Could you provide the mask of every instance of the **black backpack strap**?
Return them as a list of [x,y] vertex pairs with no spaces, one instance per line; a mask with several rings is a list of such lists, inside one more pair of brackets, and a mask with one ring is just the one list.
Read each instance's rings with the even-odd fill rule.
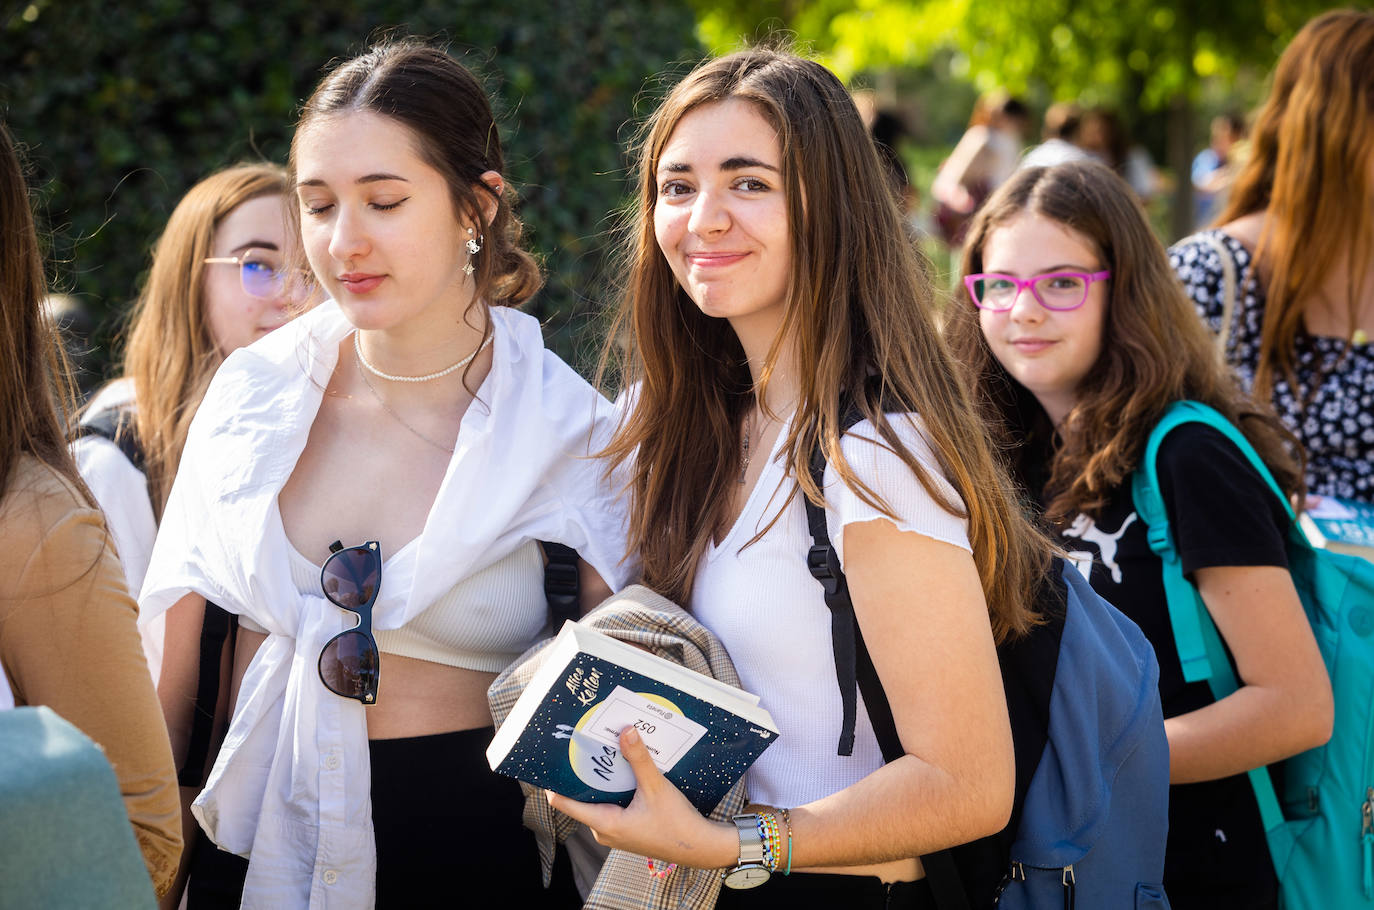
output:
[[193,712],[193,719],[185,761],[178,772],[178,783],[183,786],[201,787],[204,783],[206,765],[219,701],[224,643],[237,629],[238,617],[207,601],[201,633],[199,653],[199,673]]
[[577,552],[564,544],[541,541],[546,558],[544,587],[554,634],[558,632],[565,621],[576,621],[580,615],[580,583]]
[[[809,571],[821,583],[832,618],[832,642],[843,713],[838,755],[852,755],[857,714],[857,691],[862,691],[866,710],[885,761],[889,763],[904,754],[889,703],[863,640],[839,558],[829,537],[824,508],[803,496],[812,543],[807,560]],[[939,910],[970,910],[970,904],[950,850],[942,850],[920,857]],[[818,489],[823,489],[827,461],[821,447],[817,444],[810,461],[810,474]],[[852,404],[842,418],[841,433],[847,432],[862,419],[862,414]]]
[[124,408],[109,408],[91,415],[88,420],[78,424],[73,434],[74,439],[94,435],[108,440],[117,446],[134,467],[142,473],[146,473],[146,462],[144,453],[134,431],[132,412]]
[[[822,586],[824,599],[831,613],[831,631],[837,681],[841,697],[842,723],[837,750],[837,755],[848,756],[853,753],[857,707],[858,655],[861,639],[845,577],[841,569],[839,558],[829,538],[824,507],[803,496],[809,530],[813,543],[807,555],[807,565],[810,572]],[[811,455],[810,470],[812,480],[818,489],[823,489],[826,460],[819,444]]]

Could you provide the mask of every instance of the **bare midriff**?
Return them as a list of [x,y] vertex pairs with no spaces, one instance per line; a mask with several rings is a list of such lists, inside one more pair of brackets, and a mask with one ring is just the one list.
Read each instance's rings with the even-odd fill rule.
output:
[[[422,736],[488,727],[493,724],[485,693],[497,674],[440,664],[429,661],[392,654],[382,654],[378,702],[365,708],[369,739],[389,739]],[[251,659],[267,636],[240,627],[238,632],[229,704],[236,704],[240,684]],[[326,697],[341,697],[325,692]]]

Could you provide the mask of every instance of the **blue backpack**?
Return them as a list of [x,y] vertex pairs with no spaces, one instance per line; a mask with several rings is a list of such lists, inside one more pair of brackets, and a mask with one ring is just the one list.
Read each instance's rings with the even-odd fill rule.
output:
[[[1374,564],[1362,558],[1313,548],[1294,521],[1289,526],[1287,546],[1290,571],[1332,681],[1335,703],[1334,733],[1328,744],[1283,761],[1281,798],[1266,768],[1249,771],[1279,883],[1281,906],[1289,910],[1374,907],[1374,637]],[[1194,586],[1184,577],[1158,486],[1155,457],[1167,432],[1185,422],[1203,423],[1223,433],[1247,458],[1294,517],[1291,507],[1260,458],[1239,430],[1213,408],[1187,400],[1173,404],[1150,435],[1142,461],[1132,480],[1136,510],[1147,525],[1151,548],[1162,558],[1170,619],[1185,681],[1207,680],[1218,701],[1239,687],[1219,634]]]
[[[1010,822],[1001,834],[920,858],[940,910],[996,906],[1021,910],[1065,910],[1081,900],[1083,907],[1167,910],[1169,904],[1162,885],[1167,827],[1169,756],[1163,722],[1154,649],[1137,626],[1097,594],[1077,570],[1058,557],[1034,597],[1045,623],[998,649],[1016,753],[1016,795]],[[808,556],[809,569],[822,585],[832,616],[832,635],[843,718],[838,754],[852,754],[858,689],[887,762],[904,755],[887,700],[863,642],[837,555],[829,539],[823,509],[804,498],[813,545]],[[821,486],[826,462],[818,448],[811,459],[812,478]]]

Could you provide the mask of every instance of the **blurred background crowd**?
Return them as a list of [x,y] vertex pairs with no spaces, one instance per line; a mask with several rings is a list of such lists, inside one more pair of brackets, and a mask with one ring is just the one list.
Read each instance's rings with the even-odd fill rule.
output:
[[150,248],[180,196],[204,174],[241,160],[284,161],[297,107],[329,61],[348,56],[388,28],[443,41],[485,80],[494,97],[531,246],[544,259],[549,283],[528,307],[545,322],[551,347],[585,371],[596,347],[612,231],[627,191],[627,163],[634,125],[673,81],[701,56],[782,30],[794,36],[849,83],[889,154],[894,180],[904,187],[911,229],[950,284],[956,256],[951,251],[970,212],[1029,153],[1036,164],[1090,154],[1118,169],[1140,195],[1162,240],[1169,243],[1210,221],[1245,151],[1246,115],[1262,96],[1269,68],[1304,21],[1331,5],[1310,0],[1192,3],[1175,0],[807,0],[623,0],[614,4],[577,0],[493,4],[471,0],[359,0],[337,7],[298,0],[243,0],[226,4],[185,4],[171,0],[20,0],[0,8],[0,107],[30,166],[54,289],[53,312],[68,332],[87,392],[111,372],[125,318],[150,265]]

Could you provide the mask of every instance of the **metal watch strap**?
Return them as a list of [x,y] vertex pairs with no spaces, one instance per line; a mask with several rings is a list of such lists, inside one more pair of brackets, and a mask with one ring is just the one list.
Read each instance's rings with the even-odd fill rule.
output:
[[758,816],[754,814],[732,816],[732,820],[736,826],[739,838],[739,856],[736,865],[741,866],[747,864],[761,864],[764,859],[764,849],[763,840],[758,829]]

